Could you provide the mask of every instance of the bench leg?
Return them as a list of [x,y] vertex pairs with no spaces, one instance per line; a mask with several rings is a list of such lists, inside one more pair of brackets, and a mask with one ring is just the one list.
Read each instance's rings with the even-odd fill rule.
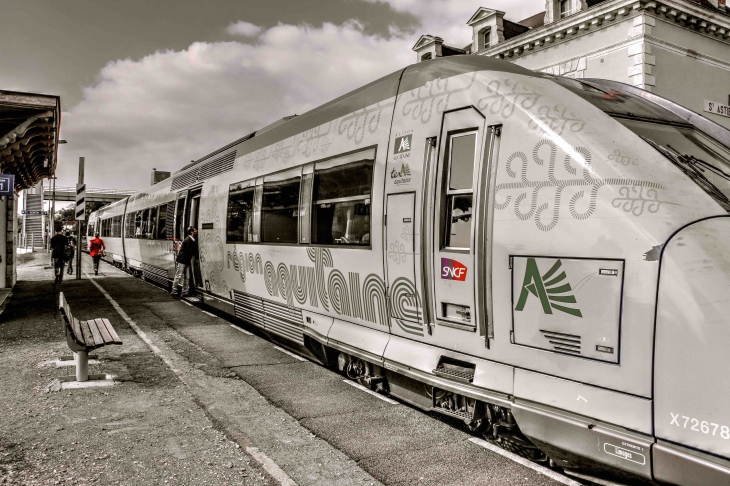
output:
[[75,354],[76,370],[76,381],[83,382],[88,381],[89,378],[88,373],[88,355],[87,351],[80,351],[73,353]]

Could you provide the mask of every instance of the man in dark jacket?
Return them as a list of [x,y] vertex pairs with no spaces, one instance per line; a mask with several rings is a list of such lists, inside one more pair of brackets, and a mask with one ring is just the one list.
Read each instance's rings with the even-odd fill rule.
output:
[[50,243],[51,249],[51,257],[54,263],[55,277],[55,283],[61,283],[64,275],[65,259],[65,251],[68,244],[68,239],[62,233],[61,228],[58,228],[55,235],[51,239]]
[[[198,231],[197,228],[190,226],[186,232],[187,236],[184,240],[178,253],[176,260],[177,264],[176,273],[173,282],[171,294],[173,296],[187,297],[189,294],[189,276],[192,258],[198,258],[198,244],[196,239]],[[178,294],[178,285],[182,285],[182,294]]]

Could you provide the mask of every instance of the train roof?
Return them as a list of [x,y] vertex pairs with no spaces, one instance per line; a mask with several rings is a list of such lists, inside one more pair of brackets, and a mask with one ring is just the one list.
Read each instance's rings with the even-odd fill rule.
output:
[[298,116],[286,117],[243,137],[184,166],[176,174],[190,169],[235,146],[242,144],[236,157],[247,154],[281,140],[336,119],[350,113],[393,97],[402,92],[418,88],[435,79],[443,79],[466,73],[484,70],[502,72],[509,72],[526,76],[541,77],[542,73],[534,72],[513,63],[482,56],[461,55],[435,59],[414,64],[383,77]]

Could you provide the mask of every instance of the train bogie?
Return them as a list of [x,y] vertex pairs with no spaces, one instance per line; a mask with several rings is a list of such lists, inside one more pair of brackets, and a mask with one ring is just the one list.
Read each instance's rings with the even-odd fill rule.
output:
[[[184,168],[163,186],[159,184],[127,204],[124,218],[148,214],[145,208],[165,205],[170,237],[178,238],[188,223],[199,227],[200,260],[195,277],[204,302],[245,320],[269,334],[307,348],[318,359],[364,385],[398,397],[418,407],[462,419],[467,428],[509,449],[556,466],[681,484],[686,470],[694,471],[695,485],[730,481],[728,393],[722,370],[728,369],[726,298],[730,268],[725,260],[730,189],[730,133],[673,104],[632,88],[601,81],[575,81],[527,71],[510,64],[471,55],[420,63],[309,112],[248,136]],[[154,244],[124,235],[125,265],[150,273],[157,267],[172,275],[174,248],[164,241],[157,256],[139,249]],[[670,466],[673,460],[687,462],[685,469]]]

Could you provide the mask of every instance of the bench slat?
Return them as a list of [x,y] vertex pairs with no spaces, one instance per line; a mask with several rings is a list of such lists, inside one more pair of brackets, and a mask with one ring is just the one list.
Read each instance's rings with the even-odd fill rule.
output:
[[65,297],[63,292],[60,292],[59,295],[59,308],[61,309],[65,309],[66,306],[66,302]]
[[71,329],[73,332],[73,337],[76,342],[83,345],[85,339],[81,330],[80,322],[77,318],[73,318],[69,320],[71,325]]
[[94,320],[88,320],[87,323],[95,341],[95,345],[98,347],[102,346],[106,344],[104,339],[98,328],[98,323]]
[[71,311],[70,307],[67,302],[65,303],[64,312],[67,318],[71,321],[73,320],[73,315]]
[[112,339],[115,344],[122,344],[122,342],[118,335],[112,326],[108,319],[101,319],[101,320],[105,325]]
[[108,331],[108,330],[102,319],[95,319],[98,329],[102,336],[105,343],[105,344],[109,344],[114,342],[114,340]]
[[92,348],[96,347],[96,345],[93,334],[92,334],[87,321],[80,321],[80,325],[83,336],[85,343],[88,348]]

